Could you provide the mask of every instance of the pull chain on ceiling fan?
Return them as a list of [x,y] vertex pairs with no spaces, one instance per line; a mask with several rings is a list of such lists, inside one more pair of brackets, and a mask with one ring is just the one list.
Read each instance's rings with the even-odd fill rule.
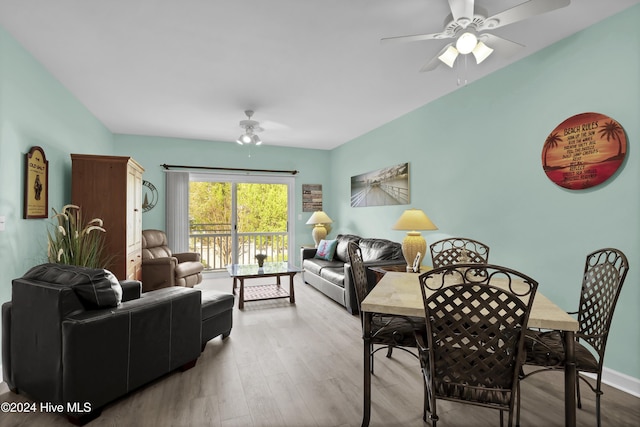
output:
[[452,68],[459,55],[473,54],[478,65],[496,50],[498,54],[508,57],[514,54],[524,46],[520,44],[489,33],[484,33],[484,31],[502,27],[545,13],[570,5],[570,0],[530,0],[491,16],[481,7],[476,5],[474,0],[448,0],[451,12],[445,20],[445,26],[442,32],[429,34],[421,34],[384,38],[380,41],[384,43],[395,42],[409,42],[427,40],[456,39],[441,50],[438,54],[423,66],[419,71],[430,71],[434,69],[442,62]]
[[239,126],[244,129],[244,133],[237,138],[236,142],[241,145],[253,143],[253,144],[258,145],[262,144],[262,140],[260,138],[256,133],[264,131],[264,129],[260,127],[260,123],[250,118],[254,115],[254,110],[246,110],[245,113],[248,119],[239,121]]

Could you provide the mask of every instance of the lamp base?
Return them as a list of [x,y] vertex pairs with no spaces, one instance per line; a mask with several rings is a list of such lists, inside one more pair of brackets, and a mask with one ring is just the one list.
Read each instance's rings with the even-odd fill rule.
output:
[[322,224],[316,224],[312,230],[312,236],[314,240],[315,243],[315,247],[318,247],[320,241],[324,239],[327,235],[327,231],[324,225]]
[[402,243],[402,249],[403,255],[407,263],[406,272],[414,272],[413,268],[414,262],[419,251],[420,255],[420,258],[417,263],[419,267],[426,252],[426,242],[420,232],[412,231],[408,232]]

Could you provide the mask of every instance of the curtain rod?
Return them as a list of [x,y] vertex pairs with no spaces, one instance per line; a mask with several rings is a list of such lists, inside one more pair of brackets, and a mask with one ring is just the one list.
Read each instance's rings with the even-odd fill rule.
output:
[[222,167],[191,166],[181,165],[173,165],[163,164],[161,165],[165,170],[169,170],[169,168],[177,168],[196,169],[219,170],[229,171],[244,172],[252,172],[275,173],[286,173],[290,174],[295,175],[300,172],[296,170],[291,171],[283,170],[255,169],[232,168]]

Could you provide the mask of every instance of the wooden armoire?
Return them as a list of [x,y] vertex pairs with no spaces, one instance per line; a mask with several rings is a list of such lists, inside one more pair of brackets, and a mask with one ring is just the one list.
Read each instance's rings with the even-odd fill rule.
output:
[[81,207],[84,222],[96,218],[101,218],[104,223],[106,243],[105,249],[112,262],[107,268],[114,273],[119,280],[132,279],[141,280],[142,247],[142,175],[145,169],[131,157],[75,154],[71,154],[72,162],[72,203]]

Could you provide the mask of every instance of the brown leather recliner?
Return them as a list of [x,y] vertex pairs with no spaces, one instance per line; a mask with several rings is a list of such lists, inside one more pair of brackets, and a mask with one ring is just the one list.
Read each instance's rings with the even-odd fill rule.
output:
[[204,267],[200,260],[200,254],[191,252],[181,253],[173,253],[168,246],[166,234],[160,230],[149,229],[142,232],[142,287],[144,292],[172,286],[192,287],[202,281],[202,272]]

